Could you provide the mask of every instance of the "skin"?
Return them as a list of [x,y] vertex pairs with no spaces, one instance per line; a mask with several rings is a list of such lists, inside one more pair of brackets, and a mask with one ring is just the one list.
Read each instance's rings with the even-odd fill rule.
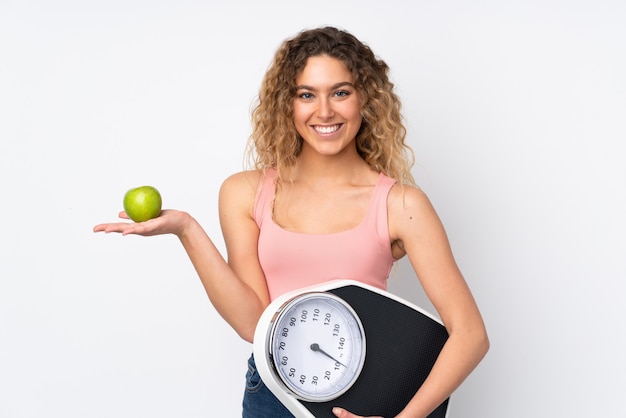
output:
[[347,154],[351,153],[356,135],[362,123],[362,117],[360,113],[360,100],[359,95],[352,84],[352,77],[342,62],[326,56],[310,57],[305,67],[296,79],[296,98],[294,102],[294,122],[296,129],[304,141],[303,154],[300,160],[309,160],[315,158],[315,154],[328,159],[342,157]]
[[[335,233],[355,227],[365,215],[378,176],[356,152],[355,137],[361,123],[359,92],[352,86],[352,76],[342,62],[326,56],[310,57],[306,66],[296,80],[298,88],[294,104],[294,123],[304,142],[297,166],[288,173],[293,182],[283,182],[274,211],[274,220],[285,229],[305,233]],[[443,225],[425,194],[415,187],[395,185],[388,195],[388,211],[390,243],[395,258],[407,256],[427,295],[437,310],[450,336],[428,378],[398,418],[425,417],[450,395],[474,369],[488,350],[489,343],[483,321],[473,297],[454,259]],[[188,254],[214,307],[243,339],[252,342],[255,326],[261,314],[270,301],[264,274],[258,262],[257,246],[259,231],[253,218],[252,210],[256,189],[262,173],[256,171],[244,171],[231,176],[224,181],[219,194],[220,220],[228,255],[227,263],[196,220],[186,212],[165,209],[159,217],[143,223],[122,222],[96,225],[94,232],[151,235],[171,233],[178,237]],[[337,417],[352,418],[357,416],[338,407],[332,410]],[[245,305],[236,301],[246,299]],[[123,211],[120,216],[127,219]]]

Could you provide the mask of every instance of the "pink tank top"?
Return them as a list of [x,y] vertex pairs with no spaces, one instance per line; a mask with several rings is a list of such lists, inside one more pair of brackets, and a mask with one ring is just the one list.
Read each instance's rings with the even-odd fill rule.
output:
[[260,230],[258,249],[259,260],[265,275],[271,300],[289,291],[317,284],[334,279],[353,279],[386,290],[386,283],[394,261],[391,249],[387,218],[387,196],[395,181],[381,173],[374,191],[365,217],[360,224],[349,230],[331,234],[309,234],[287,231],[275,223],[272,216],[272,206],[276,190],[275,181],[277,174],[276,169],[267,170],[261,178],[254,205],[254,218]]

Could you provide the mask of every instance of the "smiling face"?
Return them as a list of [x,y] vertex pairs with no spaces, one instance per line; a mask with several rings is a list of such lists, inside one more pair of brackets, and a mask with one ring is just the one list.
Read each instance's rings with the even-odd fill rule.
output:
[[338,59],[323,55],[309,57],[306,65],[296,79],[296,97],[294,101],[294,121],[296,129],[303,140],[302,153],[315,152],[321,155],[332,156],[352,149],[356,152],[354,141],[362,123],[359,94],[354,87],[352,75],[344,63]]

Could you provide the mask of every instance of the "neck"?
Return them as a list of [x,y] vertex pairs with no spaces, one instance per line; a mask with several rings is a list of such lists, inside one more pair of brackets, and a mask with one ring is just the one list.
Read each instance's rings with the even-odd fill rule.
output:
[[289,177],[295,182],[323,184],[357,184],[367,180],[372,173],[377,174],[371,168],[358,154],[354,153],[353,155],[341,157],[337,156],[322,156],[318,155],[314,158],[300,156],[295,167],[289,173]]

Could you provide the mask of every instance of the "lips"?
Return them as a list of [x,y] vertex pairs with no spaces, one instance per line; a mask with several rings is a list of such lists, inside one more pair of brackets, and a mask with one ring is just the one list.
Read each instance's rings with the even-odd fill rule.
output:
[[327,126],[317,125],[313,126],[314,130],[319,133],[322,134],[331,134],[339,130],[342,125],[340,124],[337,124],[333,125],[325,125]]

